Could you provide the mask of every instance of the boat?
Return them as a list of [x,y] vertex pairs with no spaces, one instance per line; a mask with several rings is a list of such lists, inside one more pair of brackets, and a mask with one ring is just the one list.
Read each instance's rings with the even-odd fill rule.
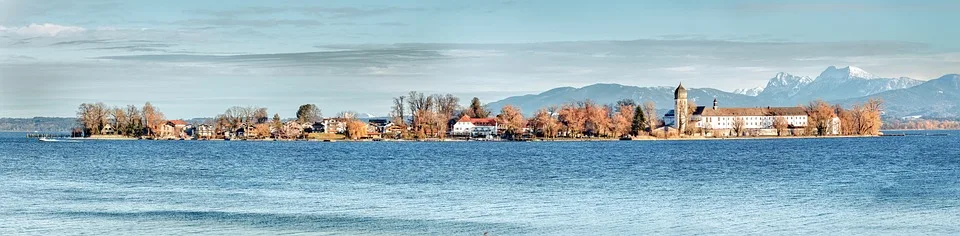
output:
[[80,142],[76,140],[64,140],[52,138],[42,137],[38,139],[38,140],[42,142]]

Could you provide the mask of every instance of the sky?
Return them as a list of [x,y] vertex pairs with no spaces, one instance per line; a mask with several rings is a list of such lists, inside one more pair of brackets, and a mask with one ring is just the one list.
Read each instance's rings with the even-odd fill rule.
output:
[[960,1],[655,1],[621,0],[600,1],[528,0],[452,1],[226,1],[0,0],[0,117],[73,116],[79,103],[102,102],[112,105],[153,103],[170,118],[213,117],[231,106],[262,106],[284,117],[292,117],[300,104],[315,103],[329,116],[345,110],[386,116],[393,98],[411,91],[455,94],[464,105],[474,96],[488,103],[510,96],[543,92],[556,87],[611,83],[639,86],[673,86],[682,81],[687,87],[711,87],[729,91],[763,85],[778,72],[815,77],[828,66],[856,66],[882,77],[908,77],[925,80],[960,71],[960,27],[956,27]]

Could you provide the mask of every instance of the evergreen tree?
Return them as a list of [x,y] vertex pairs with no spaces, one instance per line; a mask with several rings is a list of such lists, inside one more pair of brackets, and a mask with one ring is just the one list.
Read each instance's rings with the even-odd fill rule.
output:
[[312,124],[312,123],[320,120],[322,116],[321,111],[315,104],[305,104],[300,106],[297,112],[296,116],[299,123],[304,124]]
[[643,110],[644,109],[640,106],[636,106],[635,111],[634,118],[632,122],[631,130],[631,134],[636,135],[638,135],[641,130],[646,130],[646,127],[647,123]]
[[480,98],[474,97],[471,102],[470,106],[467,110],[462,113],[473,118],[485,118],[489,116],[490,114],[481,103],[479,99]]
[[275,113],[273,117],[273,127],[277,130],[278,130],[282,129],[283,125],[280,117],[279,114]]

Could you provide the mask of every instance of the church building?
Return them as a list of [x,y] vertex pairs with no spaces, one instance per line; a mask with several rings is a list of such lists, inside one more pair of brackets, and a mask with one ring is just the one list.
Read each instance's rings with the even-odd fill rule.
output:
[[[675,100],[674,109],[667,112],[663,118],[664,124],[682,131],[691,128],[698,128],[707,133],[723,135],[736,135],[733,131],[738,124],[746,135],[776,135],[777,131],[774,127],[774,122],[778,117],[782,117],[790,130],[799,130],[808,125],[808,117],[806,111],[801,107],[745,107],[730,108],[720,107],[719,101],[714,97],[712,107],[701,106],[693,107],[688,107],[687,91],[681,83],[674,92]],[[839,119],[835,119],[836,124],[832,127],[839,127]],[[838,129],[832,133],[839,133]]]

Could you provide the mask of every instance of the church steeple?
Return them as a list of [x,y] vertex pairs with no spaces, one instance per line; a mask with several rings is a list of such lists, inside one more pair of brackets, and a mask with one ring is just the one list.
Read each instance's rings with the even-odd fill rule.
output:
[[675,91],[674,123],[674,127],[678,129],[682,135],[690,118],[687,115],[688,109],[687,90],[682,86],[681,82]]
[[682,86],[682,82],[681,82],[675,91],[675,99],[682,99],[680,98],[686,99],[687,95],[687,93],[686,89]]

